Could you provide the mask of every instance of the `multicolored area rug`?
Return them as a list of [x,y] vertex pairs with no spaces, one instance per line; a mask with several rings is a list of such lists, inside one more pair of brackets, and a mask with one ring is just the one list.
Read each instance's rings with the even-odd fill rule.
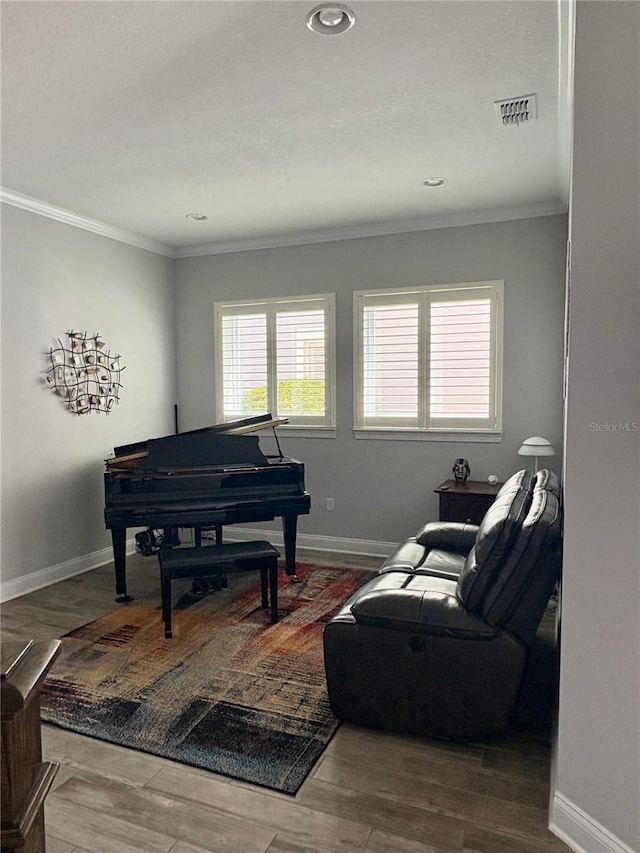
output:
[[260,607],[260,579],[234,596],[233,588],[242,576],[231,576],[228,590],[199,597],[189,591],[173,607],[173,639],[164,639],[159,596],[150,602],[132,602],[64,636],[61,651],[42,688],[42,719],[79,733],[289,793],[296,793],[339,725],[329,707],[324,672],[322,642],[323,626],[351,594],[372,576],[365,570],[297,564],[299,583],[291,585],[282,573],[279,592],[280,621],[272,626],[269,611]]

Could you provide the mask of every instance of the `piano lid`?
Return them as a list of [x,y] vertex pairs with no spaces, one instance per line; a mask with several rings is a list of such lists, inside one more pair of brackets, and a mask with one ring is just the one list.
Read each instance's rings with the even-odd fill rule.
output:
[[202,432],[213,432],[237,435],[275,427],[289,422],[287,417],[273,418],[271,414],[262,415],[233,421],[225,422],[198,430],[191,431],[191,434]]
[[288,422],[288,418],[273,418],[271,414],[267,414],[218,424],[165,437],[114,447],[115,459],[105,459],[107,468],[127,468],[139,466],[153,470],[166,470],[182,467],[206,467],[218,465],[268,465],[267,457],[258,449],[258,437],[252,437],[244,434],[270,428],[274,428]]
[[141,460],[140,466],[146,470],[165,471],[179,469],[209,468],[219,466],[268,466],[268,459],[258,447],[259,437],[249,435],[231,435],[224,433],[211,433],[204,432],[193,434],[181,434],[147,441],[148,454]]

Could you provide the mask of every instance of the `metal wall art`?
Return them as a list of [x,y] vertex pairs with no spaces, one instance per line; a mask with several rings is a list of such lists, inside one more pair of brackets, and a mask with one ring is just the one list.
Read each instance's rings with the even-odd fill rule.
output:
[[92,411],[109,413],[118,401],[121,386],[120,378],[123,367],[120,362],[121,356],[110,352],[98,334],[89,337],[86,332],[71,331],[67,333],[68,343],[66,347],[58,338],[59,347],[51,349],[47,354],[48,366],[45,372],[45,380],[48,386],[62,398],[68,410],[76,414],[86,414]]

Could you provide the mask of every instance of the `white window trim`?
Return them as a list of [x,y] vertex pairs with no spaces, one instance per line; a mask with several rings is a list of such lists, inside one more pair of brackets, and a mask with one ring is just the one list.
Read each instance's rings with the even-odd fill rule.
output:
[[216,422],[224,422],[224,397],[222,335],[222,317],[236,307],[243,312],[255,307],[255,313],[267,314],[267,344],[268,348],[267,365],[268,374],[267,391],[269,411],[276,417],[276,341],[275,326],[278,306],[291,306],[298,305],[302,308],[321,308],[325,313],[325,414],[321,421],[315,417],[297,417],[295,422],[279,427],[281,429],[295,431],[298,437],[317,435],[324,437],[335,437],[336,421],[335,293],[301,296],[273,297],[214,302],[214,369]]
[[393,428],[362,427],[353,429],[354,437],[360,439],[420,441],[479,443],[500,443],[502,439],[502,432],[493,431],[489,432],[478,431],[474,432],[463,431],[429,430],[420,429],[408,430]]
[[[502,435],[504,303],[504,280],[492,280],[434,285],[357,291],[353,292],[353,320],[354,434],[356,438],[362,438],[451,441],[500,442]],[[462,297],[465,290],[480,292],[490,290],[494,311],[495,333],[492,339],[492,367],[496,372],[493,404],[495,408],[493,427],[474,427],[466,424],[456,427],[448,423],[440,427],[401,424],[363,424],[363,315],[366,296],[370,305],[378,296],[382,305],[391,297],[409,297],[414,293],[418,298],[439,293]],[[420,357],[425,358],[424,349],[428,342],[428,333],[420,335]],[[419,400],[424,394],[427,387],[418,388]]]

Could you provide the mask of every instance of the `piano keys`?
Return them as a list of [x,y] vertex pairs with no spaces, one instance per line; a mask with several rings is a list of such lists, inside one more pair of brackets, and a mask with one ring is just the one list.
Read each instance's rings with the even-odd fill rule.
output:
[[297,517],[310,512],[310,495],[305,491],[303,462],[281,455],[267,456],[259,449],[259,437],[248,433],[267,428],[274,428],[287,420],[265,415],[114,448],[115,457],[105,460],[105,526],[111,531],[114,559],[117,601],[130,601],[126,588],[126,530],[132,527],[165,528],[217,528],[216,542],[220,542],[221,530],[224,525],[265,521],[281,517],[283,525],[286,574],[295,579],[295,557]]

